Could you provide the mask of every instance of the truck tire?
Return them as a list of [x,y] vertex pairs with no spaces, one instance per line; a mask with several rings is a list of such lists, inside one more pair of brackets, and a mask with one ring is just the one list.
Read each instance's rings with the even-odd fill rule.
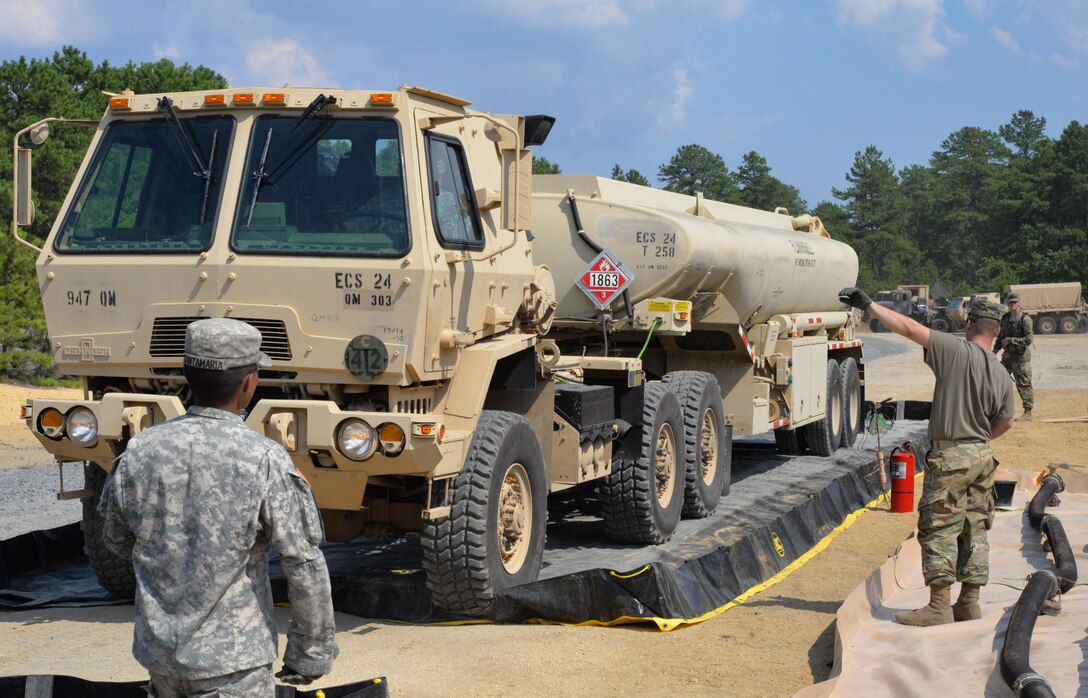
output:
[[869,323],[870,332],[877,333],[884,331],[880,328],[882,327],[878,320],[872,319]]
[[1078,333],[1088,333],[1088,315],[1083,315],[1078,318]]
[[134,599],[136,588],[136,580],[131,561],[114,554],[106,545],[103,539],[104,521],[97,511],[108,474],[94,462],[84,462],[85,487],[93,491],[93,496],[82,498],[82,529],[84,540],[84,552],[88,558],[90,567],[100,585],[116,598],[125,599]]
[[806,451],[807,445],[805,437],[804,427],[793,429],[786,427],[773,430],[777,450],[784,455],[798,455],[802,454]]
[[613,459],[611,475],[601,480],[598,489],[606,531],[612,540],[623,543],[658,544],[665,542],[672,535],[680,518],[683,501],[683,477],[685,461],[683,443],[684,425],[679,401],[669,387],[659,381],[645,384],[641,429],[628,434],[628,438],[640,438],[637,458],[621,457]]
[[844,418],[843,403],[842,377],[840,367],[835,360],[829,359],[827,363],[827,380],[825,404],[825,415],[823,419],[805,426],[807,440],[809,448],[814,454],[822,456],[830,456],[838,447],[841,441]]
[[1077,332],[1078,326],[1078,321],[1076,317],[1072,315],[1063,315],[1059,321],[1059,331],[1063,334],[1072,334]]
[[1043,315],[1037,318],[1035,329],[1038,334],[1045,335],[1053,334],[1057,328],[1057,321],[1053,316]]
[[857,436],[862,431],[864,415],[862,408],[860,381],[860,376],[856,360],[851,357],[847,357],[840,364],[841,381],[843,393],[843,410],[844,414],[841,445],[845,447],[851,447]]
[[685,469],[684,501],[682,509],[682,518],[705,518],[716,510],[721,496],[728,493],[730,478],[730,460],[724,427],[723,402],[719,384],[712,374],[696,371],[677,371],[666,375],[662,380],[676,395],[681,406],[684,433]]
[[421,534],[426,581],[435,607],[454,614],[478,617],[488,612],[498,591],[537,580],[542,562],[547,514],[547,485],[541,447],[529,421],[515,413],[484,410],[481,415],[461,471],[454,479],[450,489],[450,515],[437,520],[425,521]]
[[951,325],[947,319],[943,317],[937,316],[932,319],[930,323],[930,328],[935,331],[947,333],[951,329]]

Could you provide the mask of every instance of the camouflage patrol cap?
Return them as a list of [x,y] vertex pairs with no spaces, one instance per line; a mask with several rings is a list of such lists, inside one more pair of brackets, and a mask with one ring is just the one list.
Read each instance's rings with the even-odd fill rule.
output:
[[1020,297],[1018,293],[1009,293],[1005,299],[1007,303],[1016,302],[1020,301]]
[[998,303],[980,298],[973,301],[969,309],[969,317],[980,318],[989,318],[995,320],[1000,321],[1006,310],[1004,306]]
[[196,321],[188,325],[186,332],[184,360],[184,366],[206,370],[223,371],[234,368],[253,365],[264,367],[271,366],[271,359],[260,351],[262,336],[258,330],[247,323],[227,318],[211,318]]

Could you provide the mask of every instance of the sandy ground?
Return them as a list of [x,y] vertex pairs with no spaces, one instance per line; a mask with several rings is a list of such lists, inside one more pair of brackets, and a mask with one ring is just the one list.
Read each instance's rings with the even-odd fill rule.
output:
[[[611,628],[492,625],[425,627],[377,623],[345,615],[337,616],[341,654],[334,671],[318,685],[333,685],[378,675],[388,676],[393,693],[402,696],[644,694],[783,696],[828,677],[833,660],[835,612],[847,594],[890,555],[914,528],[914,515],[890,513],[881,507],[866,513],[825,550],[785,580],[738,607],[701,624],[666,633],[639,626]],[[132,607],[100,609],[58,609],[0,614],[0,674],[65,673],[99,679],[134,680],[144,676],[130,654]],[[1088,335],[1039,337],[1035,359],[1036,421],[1018,425],[994,445],[1003,466],[1035,470],[1050,461],[1066,461],[1079,471],[1088,470],[1083,448],[1088,439],[1087,423],[1044,423],[1041,419],[1088,415]],[[915,346],[867,364],[867,393],[870,398],[929,399],[934,381]],[[11,417],[28,389],[0,385],[0,468],[36,459],[34,443],[18,433],[23,425]],[[906,341],[894,336],[877,335],[871,343],[894,351]],[[286,627],[286,612],[277,608],[282,628]]]

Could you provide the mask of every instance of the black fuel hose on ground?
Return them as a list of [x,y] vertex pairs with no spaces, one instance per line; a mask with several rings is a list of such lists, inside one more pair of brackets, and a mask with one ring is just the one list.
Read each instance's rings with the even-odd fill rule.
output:
[[1055,560],[1057,576],[1061,593],[1066,593],[1073,587],[1077,580],[1078,572],[1075,558],[1070,543],[1063,526],[1057,517],[1050,515],[1045,515],[1042,520],[1042,531],[1046,536]]
[[1063,480],[1057,474],[1051,473],[1044,478],[1038,490],[1027,507],[1027,514],[1029,521],[1034,528],[1040,529],[1045,510],[1052,497],[1065,489]]
[[1045,603],[1057,590],[1059,583],[1057,576],[1052,571],[1039,571],[1032,575],[1012,611],[1000,657],[1000,668],[1003,679],[1012,689],[1016,696],[1026,698],[1056,698],[1050,684],[1045,678],[1033,671],[1030,665],[1030,648],[1032,632]]
[[1033,671],[1030,665],[1030,644],[1036,620],[1043,612],[1056,613],[1059,605],[1050,599],[1070,590],[1077,581],[1077,567],[1069,540],[1058,518],[1045,512],[1046,507],[1056,493],[1064,491],[1064,483],[1060,477],[1052,473],[1045,478],[1030,503],[1027,512],[1029,523],[1045,535],[1057,567],[1055,571],[1045,570],[1033,573],[1012,611],[1006,632],[999,663],[1002,676],[1017,697],[1032,698],[1055,698],[1051,685],[1045,678]]

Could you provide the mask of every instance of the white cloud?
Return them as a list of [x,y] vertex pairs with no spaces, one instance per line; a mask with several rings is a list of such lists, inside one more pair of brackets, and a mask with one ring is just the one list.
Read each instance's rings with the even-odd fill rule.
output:
[[597,28],[629,23],[630,17],[621,7],[621,0],[534,0],[530,2],[523,0],[491,0],[493,4],[526,21],[537,25],[570,26],[589,28]]
[[986,18],[991,15],[992,7],[992,0],[963,0],[963,3],[971,14],[977,18]]
[[712,4],[716,9],[716,13],[727,20],[735,20],[739,19],[747,13],[751,6],[751,0],[713,0]]
[[157,42],[154,46],[154,54],[157,59],[169,59],[174,62],[181,60],[181,53],[180,49],[176,43],[157,44]]
[[944,0],[837,0],[838,17],[839,23],[863,30],[881,40],[887,40],[894,44],[901,59],[908,68],[917,69],[942,57],[948,52],[949,46],[962,38],[945,23]]
[[0,40],[24,46],[43,46],[58,47],[62,43],[72,43],[92,32],[95,24],[78,0],[0,0]]
[[1050,60],[1058,67],[1065,70],[1074,70],[1078,65],[1077,61],[1066,56],[1056,53],[1052,53],[1050,56]]
[[989,29],[991,34],[997,43],[1017,55],[1023,55],[1024,51],[1015,38],[1011,33],[998,27],[994,26]]
[[320,67],[317,60],[295,40],[286,38],[255,39],[246,55],[246,65],[250,78],[255,80],[254,84],[278,85],[284,83],[300,86],[321,86],[328,80],[327,75]]
[[667,129],[675,129],[681,126],[686,119],[688,104],[695,94],[695,87],[685,69],[674,69],[671,74],[674,84],[671,101],[667,104],[659,104],[661,112],[658,117],[658,125]]

